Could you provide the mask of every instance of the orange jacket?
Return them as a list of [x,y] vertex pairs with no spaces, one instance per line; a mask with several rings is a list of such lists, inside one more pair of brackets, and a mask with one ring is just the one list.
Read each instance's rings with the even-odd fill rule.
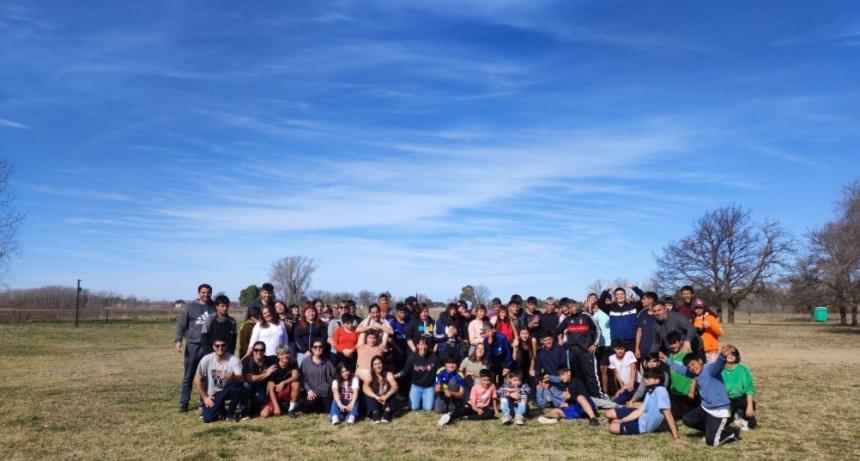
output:
[[[703,341],[703,348],[706,353],[719,351],[719,338],[723,333],[718,318],[706,312],[700,316],[696,316],[693,321],[693,325],[697,330]],[[709,325],[707,327],[703,326],[706,321]]]

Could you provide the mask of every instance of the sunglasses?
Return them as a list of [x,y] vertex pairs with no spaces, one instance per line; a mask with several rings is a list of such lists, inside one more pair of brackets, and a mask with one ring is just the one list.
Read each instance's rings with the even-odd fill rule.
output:
[[264,349],[253,349],[253,352],[256,353],[263,353],[264,351]]
[[227,346],[224,344],[215,344],[214,343],[213,348],[224,348]]

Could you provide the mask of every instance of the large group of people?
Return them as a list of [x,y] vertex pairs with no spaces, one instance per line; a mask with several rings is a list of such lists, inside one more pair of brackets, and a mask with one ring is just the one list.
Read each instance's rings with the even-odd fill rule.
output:
[[289,306],[275,297],[273,285],[263,284],[260,297],[248,305],[241,326],[229,315],[230,300],[222,294],[212,299],[212,286],[200,284],[197,299],[185,306],[176,328],[175,349],[185,354],[179,412],[188,412],[193,387],[200,396],[200,417],[204,422],[318,413],[327,414],[333,424],[354,424],[363,418],[376,423],[390,423],[401,410],[436,412],[439,427],[463,420],[499,419],[502,425],[525,425],[530,414],[543,413],[535,420],[546,425],[581,417],[596,428],[602,411],[611,434],[632,435],[667,429],[677,443],[688,443],[679,434],[676,420],[703,433],[706,444],[716,446],[739,439],[741,431],[756,427],[753,378],[734,344],[719,344],[722,333],[718,318],[688,285],[680,289],[681,302],[627,285],[589,294],[582,303],[566,297],[558,299],[512,296],[506,305],[496,297],[488,307],[464,301],[448,304],[435,321],[427,307],[411,296],[393,306],[384,292],[361,318],[354,300],[343,300],[334,308],[319,300]]

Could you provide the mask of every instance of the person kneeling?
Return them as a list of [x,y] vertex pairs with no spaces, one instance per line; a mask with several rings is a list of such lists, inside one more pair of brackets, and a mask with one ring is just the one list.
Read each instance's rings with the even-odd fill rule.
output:
[[655,431],[665,419],[676,443],[686,445],[686,441],[680,438],[675,420],[671,412],[671,406],[668,392],[663,385],[664,373],[656,368],[648,368],[644,374],[644,382],[647,388],[643,403],[636,408],[620,407],[606,411],[605,416],[610,419],[609,432],[616,435],[628,435],[643,434]]
[[[203,401],[202,416],[204,423],[215,421],[221,416],[225,414],[227,420],[238,421],[240,416],[236,413],[242,392],[242,384],[244,380],[241,363],[239,359],[226,351],[226,342],[219,339],[212,345],[214,352],[206,355],[201,359],[194,382]],[[203,379],[207,379],[207,389],[203,388]],[[226,401],[230,401],[229,408],[225,409]]]

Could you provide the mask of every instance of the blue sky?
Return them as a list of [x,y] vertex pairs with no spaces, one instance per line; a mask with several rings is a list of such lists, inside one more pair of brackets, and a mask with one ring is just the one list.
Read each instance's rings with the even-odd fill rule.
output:
[[860,6],[855,2],[659,2],[498,0],[336,1],[216,1],[86,2],[5,0],[0,11],[0,153],[15,162],[19,206],[28,216],[21,229],[23,256],[13,261],[5,283],[14,288],[83,282],[85,287],[157,299],[191,298],[204,280],[233,297],[246,285],[265,281],[273,261],[288,254],[312,257],[318,266],[311,288],[335,291],[388,290],[399,298],[419,291],[441,301],[457,295],[464,284],[485,284],[494,295],[583,296],[592,280],[622,277],[644,283],[654,270],[653,252],[690,232],[692,221],[709,209],[736,203],[750,208],[755,219],[776,219],[798,235],[830,219],[840,188],[860,174]]

